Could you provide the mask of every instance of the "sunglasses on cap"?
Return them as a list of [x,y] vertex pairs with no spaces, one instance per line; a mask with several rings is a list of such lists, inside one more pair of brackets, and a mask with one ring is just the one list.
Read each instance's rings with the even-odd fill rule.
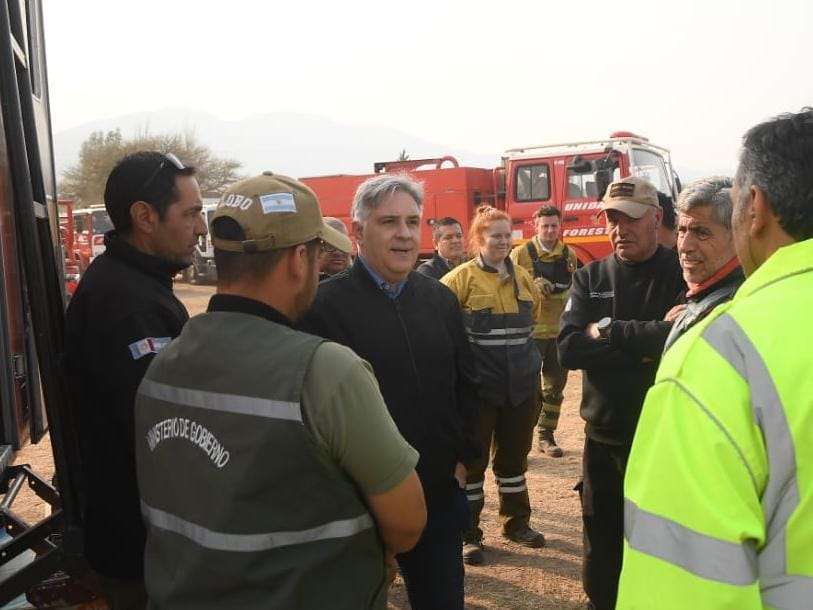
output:
[[150,186],[162,170],[170,166],[172,166],[179,171],[185,169],[185,167],[178,157],[171,153],[162,153],[163,158],[158,166],[141,186],[137,192],[141,195]]

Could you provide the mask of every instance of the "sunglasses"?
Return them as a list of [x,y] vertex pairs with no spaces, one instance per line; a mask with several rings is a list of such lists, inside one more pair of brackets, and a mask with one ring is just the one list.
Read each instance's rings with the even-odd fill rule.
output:
[[163,159],[158,166],[141,186],[137,192],[141,195],[152,184],[161,171],[170,166],[172,166],[177,170],[184,170],[185,167],[178,157],[171,153],[163,153]]

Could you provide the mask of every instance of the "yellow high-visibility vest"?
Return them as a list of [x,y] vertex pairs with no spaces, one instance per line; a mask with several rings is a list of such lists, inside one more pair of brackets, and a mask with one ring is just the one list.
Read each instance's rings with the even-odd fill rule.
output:
[[670,348],[662,362],[655,383],[648,394],[637,429],[625,481],[625,530],[624,559],[617,610],[784,610],[813,608],[813,323],[813,243],[812,239],[781,248],[748,278],[731,302],[720,306]]

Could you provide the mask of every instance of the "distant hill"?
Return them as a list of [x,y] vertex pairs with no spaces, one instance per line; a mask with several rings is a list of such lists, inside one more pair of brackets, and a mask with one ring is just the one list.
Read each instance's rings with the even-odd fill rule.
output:
[[389,127],[342,124],[323,117],[292,113],[274,113],[250,117],[239,121],[226,121],[208,113],[179,109],[167,109],[153,112],[143,112],[94,121],[54,134],[57,175],[76,162],[82,142],[94,131],[108,131],[119,127],[126,138],[145,131],[155,133],[192,132],[202,144],[207,145],[218,155],[235,159],[243,164],[242,172],[251,175],[267,169],[296,177],[343,173],[372,173],[373,162],[394,160],[404,148],[412,159],[453,155],[464,165],[492,167],[499,163],[499,151],[489,155],[456,150]]

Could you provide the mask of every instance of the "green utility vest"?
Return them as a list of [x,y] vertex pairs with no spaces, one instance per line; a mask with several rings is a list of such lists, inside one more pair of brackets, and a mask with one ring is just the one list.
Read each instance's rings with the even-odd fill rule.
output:
[[384,554],[375,524],[352,481],[331,459],[305,427],[300,402],[305,374],[321,339],[245,313],[210,312],[190,319],[179,337],[156,357],[140,386],[136,403],[135,432],[138,478],[148,535],[145,553],[145,578],[151,608],[194,609],[383,609],[386,605]]
[[813,343],[813,239],[781,248],[746,280],[731,302],[721,305],[678,340],[666,353],[639,420],[625,481],[625,551],[617,609],[779,610],[813,608],[813,359],[810,354]]

